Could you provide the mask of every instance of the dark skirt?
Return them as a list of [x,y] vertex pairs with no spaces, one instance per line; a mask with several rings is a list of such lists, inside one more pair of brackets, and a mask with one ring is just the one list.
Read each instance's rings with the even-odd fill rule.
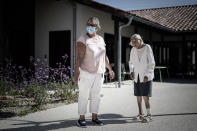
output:
[[152,95],[152,81],[145,82],[141,82],[140,84],[139,76],[138,75],[138,79],[137,84],[135,81],[134,84],[134,95],[137,96],[147,96],[151,97]]

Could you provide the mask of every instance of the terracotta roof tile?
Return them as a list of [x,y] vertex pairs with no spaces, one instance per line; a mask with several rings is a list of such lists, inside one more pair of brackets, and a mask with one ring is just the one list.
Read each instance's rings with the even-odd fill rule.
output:
[[139,10],[129,11],[131,14],[142,18],[160,25],[168,28],[175,31],[197,31],[197,5],[190,5],[186,6],[181,6],[173,7],[159,8],[151,9]]

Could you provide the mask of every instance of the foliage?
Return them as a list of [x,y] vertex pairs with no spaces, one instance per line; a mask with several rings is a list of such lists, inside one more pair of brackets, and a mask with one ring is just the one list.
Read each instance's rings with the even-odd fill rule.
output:
[[[9,96],[19,96],[22,98],[28,98],[32,99],[34,104],[33,106],[37,108],[39,108],[43,105],[51,102],[54,100],[59,100],[63,101],[66,100],[67,102],[77,98],[77,94],[76,85],[74,85],[71,76],[72,71],[70,67],[65,65],[66,61],[68,57],[69,56],[65,55],[63,56],[62,57],[62,62],[56,63],[56,67],[54,68],[50,67],[46,64],[48,60],[42,60],[38,58],[36,58],[30,57],[30,64],[28,68],[23,66],[16,66],[18,65],[12,63],[12,60],[10,60],[6,59],[5,65],[1,64],[0,65],[0,102],[2,102],[4,97]],[[1,108],[5,107],[6,106],[1,106]]]

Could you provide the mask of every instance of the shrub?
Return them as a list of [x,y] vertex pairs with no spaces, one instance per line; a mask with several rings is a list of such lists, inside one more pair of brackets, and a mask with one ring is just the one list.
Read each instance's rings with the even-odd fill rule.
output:
[[[65,65],[68,56],[64,55],[63,57],[62,55],[62,62],[56,63],[56,67],[54,68],[50,67],[46,64],[46,60],[42,61],[41,59],[37,58],[30,57],[30,66],[27,68],[23,66],[18,66],[14,64],[13,64],[11,60],[6,60],[6,64],[4,67],[1,63],[0,66],[0,96],[12,95],[13,96],[20,96],[28,98],[33,98],[33,102],[34,102],[36,106],[40,107],[40,106],[49,102],[50,102],[49,98],[51,98],[63,100],[71,100],[75,98],[77,93],[76,91],[76,87],[73,83],[71,76],[70,78],[71,71],[72,71],[70,67]],[[46,93],[52,89],[55,93],[51,95],[51,94]]]

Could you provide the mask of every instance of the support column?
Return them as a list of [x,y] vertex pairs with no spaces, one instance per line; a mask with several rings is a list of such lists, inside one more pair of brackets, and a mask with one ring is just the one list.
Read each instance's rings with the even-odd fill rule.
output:
[[197,78],[197,41],[195,41],[194,45],[195,43],[195,78]]
[[187,52],[188,54],[188,49],[185,37],[183,34],[182,38],[182,42],[183,54],[182,52],[183,57],[182,55],[183,60],[182,69],[183,77],[186,77],[187,73],[187,54],[188,56]]
[[114,68],[115,76],[115,80],[118,80],[118,63],[117,59],[118,57],[118,53],[117,53],[119,49],[118,48],[119,34],[119,22],[116,18],[114,21]]
[[73,49],[73,56],[71,62],[72,60],[71,65],[72,65],[71,68],[72,66],[71,76],[74,76],[76,74],[73,74],[73,70],[75,70],[76,64],[76,23],[77,19],[76,14],[76,10],[77,8],[75,3],[73,2],[72,1],[73,11],[73,46],[71,46]]

